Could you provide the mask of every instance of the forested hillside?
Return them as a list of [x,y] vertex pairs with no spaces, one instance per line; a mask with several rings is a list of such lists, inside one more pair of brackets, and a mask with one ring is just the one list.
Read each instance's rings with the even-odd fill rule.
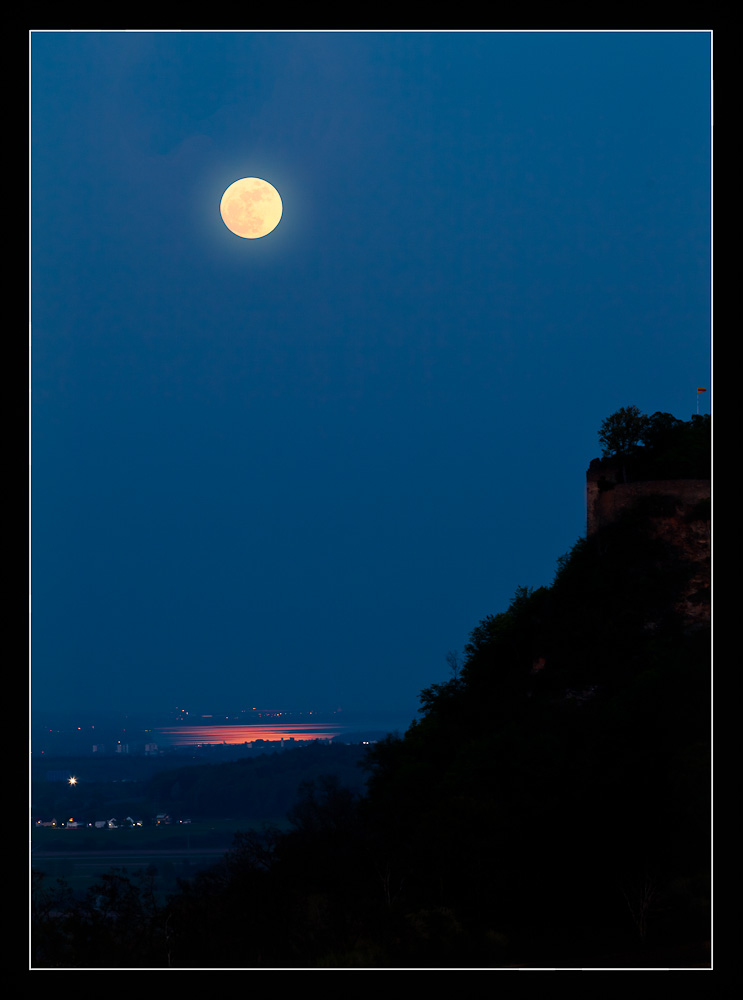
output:
[[[690,562],[684,543],[685,523],[696,533],[710,521],[708,503],[673,521],[675,531],[659,530],[674,514],[667,498],[638,505],[560,559],[550,587],[517,587],[509,607],[475,625],[460,661],[452,656],[450,676],[422,691],[420,717],[403,736],[376,745],[367,762],[368,788],[362,797],[332,777],[307,784],[290,814],[290,833],[241,834],[223,863],[189,882],[163,907],[153,906],[143,886],[128,880],[101,886],[100,896],[119,900],[105,911],[93,899],[56,908],[68,917],[51,919],[52,894],[42,885],[36,900],[35,953],[37,964],[187,967],[452,967],[637,965],[641,967],[703,965],[709,940],[710,803],[710,616],[681,614],[679,597],[698,568]],[[111,919],[124,901],[131,920]]]

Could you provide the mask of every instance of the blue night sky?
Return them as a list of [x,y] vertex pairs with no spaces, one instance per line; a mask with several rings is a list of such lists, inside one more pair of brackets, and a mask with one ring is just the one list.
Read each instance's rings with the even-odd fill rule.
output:
[[[600,421],[623,405],[690,419],[711,367],[711,35],[705,32],[617,33],[402,32],[188,33],[33,32],[31,38],[32,706],[41,709],[275,708],[416,711],[420,689],[448,677],[446,654],[461,650],[480,619],[506,609],[517,587],[550,585],[557,561],[585,532],[584,471],[599,449]],[[242,240],[224,227],[218,205],[226,186],[246,175],[270,180],[283,197],[284,213],[277,230],[262,239]]]

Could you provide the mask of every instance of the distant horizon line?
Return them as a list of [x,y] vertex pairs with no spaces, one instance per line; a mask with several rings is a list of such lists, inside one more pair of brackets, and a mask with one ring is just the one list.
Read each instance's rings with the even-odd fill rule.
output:
[[149,717],[166,717],[173,723],[173,715],[185,716],[189,724],[200,724],[200,720],[208,720],[204,724],[214,724],[213,719],[219,723],[237,719],[241,715],[251,718],[261,715],[290,717],[312,715],[317,717],[340,716],[347,718],[373,715],[386,716],[400,716],[409,714],[413,719],[418,713],[419,709],[413,706],[393,707],[314,708],[310,709],[288,708],[262,708],[254,707],[226,712],[215,711],[209,712],[197,712],[185,709],[173,708],[147,708],[125,709],[106,707],[47,707],[31,706],[30,717],[48,716],[74,718],[79,722],[84,717],[96,717],[100,719],[131,719],[137,721]]

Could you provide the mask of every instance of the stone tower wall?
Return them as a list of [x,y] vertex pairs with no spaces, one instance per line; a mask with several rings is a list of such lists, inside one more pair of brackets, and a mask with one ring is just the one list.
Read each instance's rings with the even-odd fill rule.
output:
[[661,480],[632,482],[628,483],[618,482],[602,477],[593,479],[588,476],[586,486],[587,534],[588,538],[601,528],[613,522],[626,509],[630,507],[641,497],[655,495],[671,496],[683,508],[689,509],[702,500],[711,498],[710,480]]
[[645,497],[662,496],[671,498],[673,502],[662,515],[651,516],[650,523],[652,534],[667,541],[682,554],[693,568],[690,577],[679,596],[677,608],[689,625],[707,626],[710,622],[711,608],[710,600],[711,584],[710,561],[711,541],[709,520],[703,517],[686,517],[700,501],[709,500],[711,493],[711,481],[684,479],[623,482],[620,468],[598,459],[592,462],[587,474],[586,493],[588,538],[617,519],[623,512]]

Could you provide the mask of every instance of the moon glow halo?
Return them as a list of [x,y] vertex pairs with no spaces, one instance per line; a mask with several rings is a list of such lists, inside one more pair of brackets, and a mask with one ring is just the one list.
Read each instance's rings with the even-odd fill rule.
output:
[[223,194],[220,205],[220,214],[227,228],[238,236],[247,239],[255,239],[266,235],[275,229],[281,219],[283,208],[281,197],[273,186],[260,178],[251,177],[240,179],[231,184]]

